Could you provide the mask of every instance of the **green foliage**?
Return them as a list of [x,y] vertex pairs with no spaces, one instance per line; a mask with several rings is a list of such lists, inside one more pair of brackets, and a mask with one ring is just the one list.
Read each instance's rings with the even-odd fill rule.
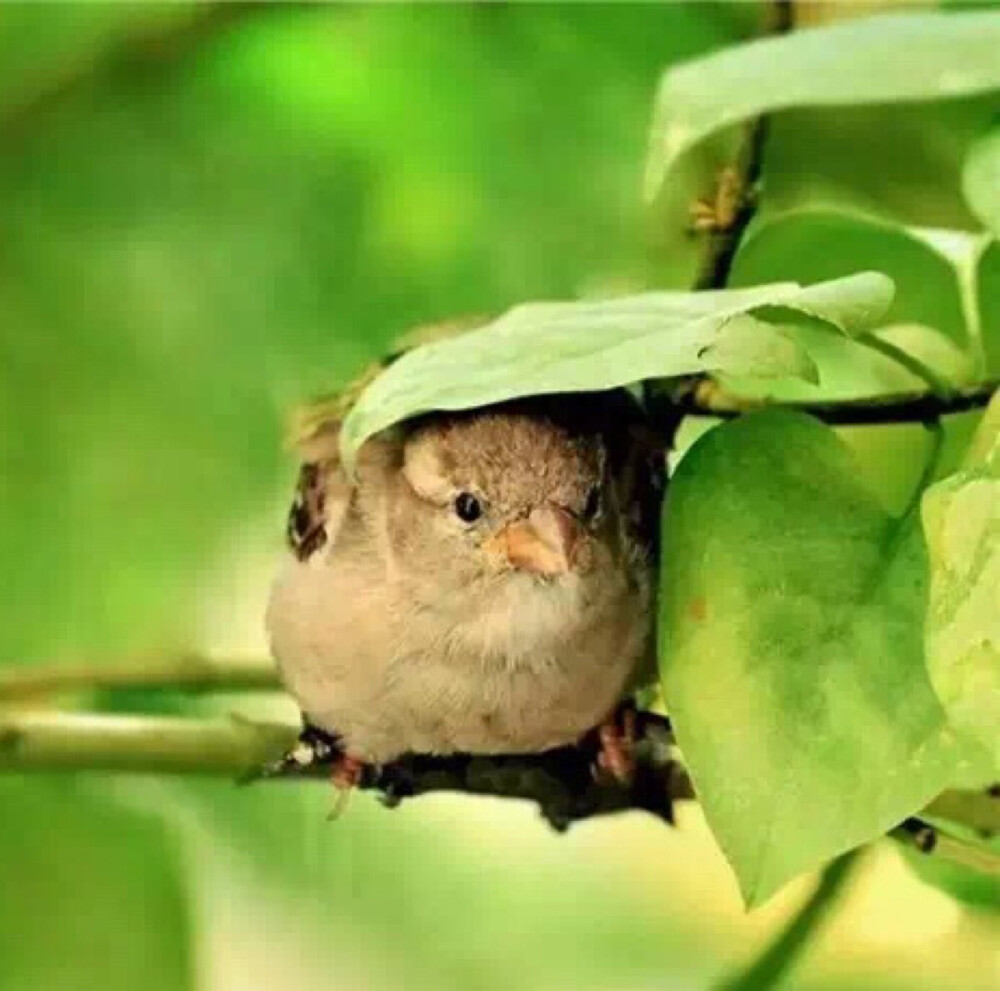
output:
[[805,417],[777,412],[753,416],[711,432],[692,449],[675,473],[664,519],[671,551],[663,559],[660,653],[666,700],[707,817],[751,905],[760,903],[794,875],[882,833],[930,799],[957,777],[962,755],[945,737],[943,714],[925,674],[921,633],[926,585],[924,554],[915,517],[892,518],[862,485],[850,452],[832,431]]
[[108,792],[62,776],[45,781],[0,778],[0,838],[0,987],[14,991],[134,991],[139,987],[153,991],[183,991],[195,988],[189,889],[181,875],[178,844],[156,814],[134,811],[108,800]]
[[962,179],[963,191],[970,207],[987,229],[991,230],[995,236],[1000,237],[1000,127],[982,138],[972,147],[966,160]]
[[[248,598],[250,641],[263,651],[257,618],[292,472],[280,455],[281,419],[293,404],[349,380],[406,327],[463,313],[502,312],[524,300],[623,297],[617,303],[519,308],[502,323],[523,352],[475,338],[400,364],[357,413],[357,436],[450,396],[463,404],[542,389],[580,387],[709,370],[738,392],[787,399],[853,397],[920,388],[919,362],[948,389],[1000,373],[1000,246],[969,230],[974,217],[997,235],[996,96],[1000,20],[995,10],[881,16],[743,46],[761,12],[751,4],[296,7],[6,5],[0,16],[0,204],[5,230],[0,290],[0,664],[106,658],[226,640]],[[996,474],[989,425],[961,468],[926,496],[930,574],[914,519],[887,513],[912,501],[928,450],[920,425],[846,431],[853,456],[823,428],[791,417],[765,416],[716,430],[681,463],[668,516],[664,672],[680,735],[713,827],[751,900],[912,813],[939,788],[969,775],[963,748],[996,750],[996,656],[990,608]],[[648,837],[643,823],[593,823],[558,841],[515,810],[467,803],[387,814],[367,802],[327,828],[325,794],[193,784],[149,790],[148,813],[121,806],[120,793],[57,778],[0,782],[0,986],[11,991],[194,987],[194,956],[217,919],[193,916],[207,884],[173,843],[196,840],[202,865],[239,859],[256,886],[245,913],[293,902],[314,926],[324,986],[349,954],[376,961],[396,987],[476,989],[706,982],[721,953],[717,935],[641,857],[666,861],[690,839],[658,830],[639,855],[620,836]],[[653,290],[684,288],[702,243],[683,237],[687,206],[728,158],[732,124],[762,110],[784,110],[773,119],[764,172],[763,221],[739,252],[727,295],[695,298]],[[649,176],[666,174],[655,216],[644,213],[637,189],[652,90],[665,67]],[[975,415],[947,422],[942,469],[963,456]],[[803,316],[808,312],[902,351],[910,366]],[[991,898],[967,873],[933,881],[981,903]],[[930,980],[900,964],[903,987]],[[455,382],[431,376],[461,360]]]
[[991,763],[985,783],[1000,775],[1000,587],[1000,404],[995,399],[976,435],[963,469],[931,487],[923,497],[923,517],[931,568],[930,603],[927,622],[926,649],[931,680],[955,730],[985,748]]
[[[1000,254],[991,238],[953,230],[914,228],[845,210],[795,210],[767,221],[752,231],[735,262],[732,284],[750,285],[774,279],[779,271],[802,281],[837,278],[851,271],[854,265],[875,268],[891,276],[898,289],[881,334],[957,386],[1000,368],[1000,316],[990,290],[1000,277]],[[819,358],[823,394],[845,396],[918,388],[923,384],[898,363],[842,341],[825,341]],[[796,393],[806,395],[811,391],[798,386]]]
[[761,113],[793,107],[852,105],[952,98],[1000,88],[1000,64],[995,56],[1000,44],[1000,22],[992,10],[960,14],[928,13],[893,14],[856,20],[747,44],[669,69],[661,82],[653,125],[646,191],[653,196],[684,151],[715,131]]
[[407,418],[429,410],[473,408],[527,395],[608,389],[650,378],[665,378],[709,372],[762,377],[793,376],[814,379],[817,371],[805,348],[779,323],[790,314],[809,317],[846,334],[863,333],[876,323],[892,301],[892,282],[877,273],[865,273],[834,282],[805,287],[783,284],[708,293],[660,293],[592,303],[539,303],[522,305],[486,326],[410,352],[394,363],[365,390],[343,425],[342,445],[345,462],[351,464],[358,449],[368,437]]

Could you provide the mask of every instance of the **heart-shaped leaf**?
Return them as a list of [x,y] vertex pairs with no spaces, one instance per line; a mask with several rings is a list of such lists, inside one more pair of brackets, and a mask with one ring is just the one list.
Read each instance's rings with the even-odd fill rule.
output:
[[894,285],[885,276],[871,272],[808,287],[788,283],[712,292],[662,292],[589,303],[536,303],[519,306],[479,329],[408,352],[369,385],[346,418],[341,435],[342,453],[347,466],[367,438],[405,419],[428,411],[474,408],[529,395],[609,389],[643,380],[709,372],[727,372],[735,375],[816,377],[815,367],[806,350],[784,326],[792,314],[819,320],[846,334],[862,333],[875,324],[891,303]]
[[927,620],[927,659],[932,683],[955,729],[986,749],[992,762],[993,774],[1000,774],[1000,400],[995,398],[980,425],[963,469],[929,489],[923,499],[923,517],[931,564],[930,603]]
[[898,13],[858,19],[748,43],[669,68],[660,85],[652,129],[646,184],[648,196],[655,196],[668,172],[689,148],[715,131],[759,114],[792,107],[854,105],[953,98],[1000,88],[1000,16],[994,10],[965,13]]
[[768,411],[713,429],[692,448],[677,469],[666,506],[661,618],[661,669],[667,703],[707,819],[734,869],[748,904],[759,904],[790,878],[881,834],[930,800],[960,773],[963,753],[945,732],[943,715],[924,668],[922,632],[926,586],[926,562],[915,513],[895,519],[868,493],[850,451],[834,432],[804,415]]

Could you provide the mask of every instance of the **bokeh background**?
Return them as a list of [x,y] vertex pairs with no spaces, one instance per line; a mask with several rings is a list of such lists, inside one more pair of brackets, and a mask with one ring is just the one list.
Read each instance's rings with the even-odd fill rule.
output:
[[[752,35],[761,15],[755,4],[589,5],[582,7],[500,4],[462,6],[0,5],[0,665],[97,664],[197,650],[225,657],[265,655],[260,617],[294,469],[282,446],[283,424],[294,403],[348,381],[406,327],[456,314],[498,310],[517,301],[685,285],[696,251],[665,205],[647,212],[638,194],[655,83],[664,66]],[[435,797],[390,814],[361,797],[337,823],[325,822],[331,798],[323,787],[237,789],[225,781],[57,775],[0,778],[0,990],[5,991],[308,991],[322,989],[406,991],[625,991],[702,988],[747,960],[809,891],[808,878],[746,917],[732,877],[695,810],[685,811],[675,832],[638,815],[584,824],[557,839],[527,807],[483,799]],[[964,149],[997,109],[995,98],[937,105],[781,114],[774,123],[766,209],[833,202],[924,225],[971,227],[957,183]],[[791,989],[1000,988],[1000,919],[980,889],[960,903],[921,881],[893,848],[872,851],[836,918],[786,985]],[[240,696],[211,701],[117,692],[79,697],[77,705],[109,709],[291,714],[283,699]],[[795,250],[788,264],[817,279],[865,266],[829,250]],[[681,205],[702,188],[721,151],[705,147],[670,196]],[[807,22],[860,13],[862,6],[801,6]]]

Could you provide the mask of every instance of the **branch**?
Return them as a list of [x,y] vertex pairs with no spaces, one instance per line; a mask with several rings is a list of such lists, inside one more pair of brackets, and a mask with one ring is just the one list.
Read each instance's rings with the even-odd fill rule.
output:
[[860,858],[857,851],[839,857],[825,868],[814,892],[787,926],[749,967],[738,975],[725,979],[717,985],[715,991],[767,991],[778,984],[810,943],[843,893]]
[[[290,751],[301,731],[294,724],[255,722],[240,717],[204,719],[158,716],[80,714],[55,711],[0,711],[0,774],[71,771],[220,776],[243,782],[263,780],[328,780],[337,752],[331,751],[328,760],[302,765]],[[359,788],[378,792],[389,807],[407,798],[444,791],[533,800],[551,826],[561,831],[577,820],[627,810],[644,810],[671,824],[676,802],[695,798],[690,778],[675,756],[668,720],[651,713],[637,713],[636,775],[628,786],[596,778],[592,770],[598,747],[595,733],[576,745],[534,754],[495,756],[460,755],[448,757],[408,755],[380,768],[367,770]],[[919,819],[909,819],[890,835],[930,855],[1000,877],[1000,854],[950,836]],[[948,803],[966,802],[966,793],[946,793],[928,809],[928,814],[947,815]],[[778,942],[793,939],[788,932]]]
[[923,854],[1000,879],[1000,851],[955,837],[919,818],[910,818],[890,833],[891,837],[904,845],[912,848]]
[[221,775],[236,778],[250,774],[294,741],[298,728],[288,725],[259,723],[237,718],[223,719],[191,719],[164,716],[87,714],[46,711],[0,711],[0,772],[94,771]]
[[[237,718],[209,720],[152,716],[86,715],[46,711],[0,713],[0,772],[83,770],[144,773],[221,775],[245,781],[283,779],[329,779],[330,767],[338,753],[331,751],[329,760],[303,766],[291,756],[278,757],[293,745],[299,729],[286,724],[259,723]],[[674,757],[668,721],[652,714],[638,713],[637,773],[629,786],[596,779],[592,770],[597,750],[596,739],[542,753],[493,757],[464,755],[451,757],[406,756],[383,767],[367,771],[360,788],[379,792],[391,806],[405,799],[437,791],[456,791],[536,801],[546,819],[559,830],[580,819],[630,809],[642,809],[672,823],[674,801],[694,797],[689,778]]]
[[[745,231],[757,211],[759,186],[763,168],[763,156],[769,129],[767,117],[763,115],[744,122],[741,138],[733,161],[721,174],[710,209],[714,219],[706,237],[704,254],[692,287],[696,290],[717,289],[726,287],[733,261]],[[762,35],[776,35],[786,33],[793,27],[793,6],[791,0],[774,0],[767,8],[767,18]]]
[[15,667],[0,671],[0,703],[25,701],[47,696],[73,692],[121,689],[158,689],[181,692],[233,691],[281,688],[276,669],[271,661],[252,659],[219,659],[193,654],[173,657],[154,657],[112,666],[62,665]]
[[890,394],[854,399],[788,402],[740,397],[729,394],[709,380],[700,380],[692,387],[688,384],[670,399],[670,406],[683,416],[709,416],[728,419],[761,409],[778,408],[806,413],[828,424],[838,426],[933,422],[942,416],[962,413],[985,407],[1000,386],[1000,380],[992,380],[942,396],[926,391]]

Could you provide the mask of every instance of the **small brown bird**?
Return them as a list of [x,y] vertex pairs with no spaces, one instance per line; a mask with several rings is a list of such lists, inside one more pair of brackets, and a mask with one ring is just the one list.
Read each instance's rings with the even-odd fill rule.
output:
[[600,764],[615,777],[628,776],[627,744],[612,718],[619,700],[652,676],[656,536],[662,488],[662,453],[649,446],[641,409],[627,392],[619,391],[532,398],[467,412],[432,414],[372,439],[361,449],[354,481],[343,470],[338,457],[339,422],[319,422],[299,449],[304,461],[288,530],[291,553],[275,581],[266,618],[271,644],[286,684],[310,725],[335,736],[345,751],[334,777],[341,786],[356,782],[365,764],[383,764],[405,753],[529,753],[571,743],[602,723]]

